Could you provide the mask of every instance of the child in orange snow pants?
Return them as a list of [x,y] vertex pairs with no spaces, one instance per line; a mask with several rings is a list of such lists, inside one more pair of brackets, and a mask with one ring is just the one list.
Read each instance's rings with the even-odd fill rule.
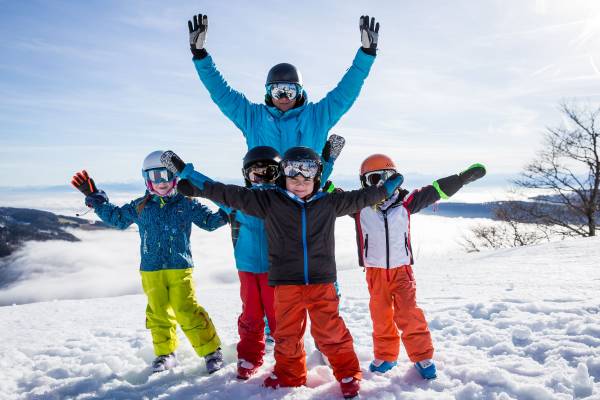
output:
[[[410,264],[401,267],[388,270],[379,268],[366,268],[366,276],[370,297],[369,307],[373,322],[373,335],[374,355],[376,359],[385,360],[395,360],[399,357],[400,342],[401,338],[410,360],[414,362],[432,358],[434,350],[424,313],[416,304],[416,285]],[[401,337],[398,333],[398,329],[402,332]]]
[[[409,357],[424,380],[436,378],[436,367],[432,360],[434,351],[430,333],[423,311],[416,304],[416,284],[412,270],[413,259],[411,243],[410,216],[441,199],[446,199],[458,191],[463,185],[485,176],[485,168],[480,164],[474,164],[463,172],[434,181],[432,185],[426,186],[411,193],[401,188],[397,189],[389,198],[373,207],[365,207],[355,215],[360,266],[365,266],[370,297],[370,312],[373,323],[374,360],[369,367],[370,371],[384,373],[396,366],[400,348],[400,338]],[[363,161],[360,172],[360,178],[363,188],[376,186],[397,172],[395,164],[388,156],[381,154],[374,154]]]
[[346,377],[353,377],[358,379],[362,377],[358,360],[354,352],[352,336],[338,312],[339,300],[333,283],[325,284],[297,285],[283,285],[275,287],[275,317],[277,322],[275,354],[276,363],[274,373],[285,386],[299,386],[305,383],[307,374],[303,338],[305,332],[308,313],[311,320],[311,333],[319,349],[328,359],[332,367],[334,375],[338,381]]

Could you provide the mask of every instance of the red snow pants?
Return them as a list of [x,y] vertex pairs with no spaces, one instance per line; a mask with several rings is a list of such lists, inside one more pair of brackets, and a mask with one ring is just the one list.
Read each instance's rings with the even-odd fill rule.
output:
[[262,365],[265,352],[264,317],[266,315],[271,332],[275,332],[276,324],[274,306],[274,288],[268,285],[268,280],[267,273],[255,273],[238,271],[240,282],[240,295],[242,302],[242,312],[238,319],[238,331],[240,338],[237,347],[238,359],[243,359],[257,366]]
[[275,359],[275,365],[274,372],[284,386],[300,386],[305,384],[307,375],[305,354],[303,338],[305,332],[308,313],[311,323],[311,333],[319,349],[328,359],[332,367],[334,376],[338,381],[346,377],[362,378],[359,362],[353,347],[353,339],[338,311],[339,301],[333,282],[325,284],[293,285],[281,285],[275,287],[275,315],[277,323],[277,328],[274,335],[275,341],[274,355]]
[[[386,361],[396,361],[399,355],[400,343],[401,339],[410,360],[414,362],[432,358],[434,350],[428,326],[423,311],[416,305],[416,285],[411,266],[407,265],[398,268],[389,269],[366,267],[366,277],[370,294],[370,312],[373,323],[373,330],[374,358]],[[401,336],[397,333],[400,329]]]

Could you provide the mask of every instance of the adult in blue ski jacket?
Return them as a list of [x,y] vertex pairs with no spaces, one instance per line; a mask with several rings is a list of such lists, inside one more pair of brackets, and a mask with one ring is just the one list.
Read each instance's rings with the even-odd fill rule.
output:
[[379,23],[375,24],[375,20],[366,16],[361,17],[360,26],[362,46],[358,51],[352,64],[336,87],[317,103],[308,102],[308,97],[302,86],[302,76],[292,64],[282,63],[273,67],[267,76],[265,104],[252,103],[243,94],[232,89],[218,71],[211,56],[207,52],[204,47],[208,25],[208,17],[200,14],[188,22],[190,34],[190,45],[196,69],[202,82],[209,92],[212,99],[226,116],[242,131],[249,149],[259,146],[270,146],[282,153],[294,146],[306,146],[318,152],[323,148],[329,131],[349,109],[357,98],[375,59],[378,37]]

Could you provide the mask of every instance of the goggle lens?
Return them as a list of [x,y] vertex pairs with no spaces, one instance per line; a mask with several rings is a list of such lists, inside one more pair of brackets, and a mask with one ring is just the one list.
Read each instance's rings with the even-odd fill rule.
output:
[[290,177],[292,178],[301,175],[307,179],[314,179],[318,174],[320,169],[320,165],[316,161],[312,160],[301,160],[297,161],[286,161],[282,162],[282,166],[285,177]]
[[384,182],[386,180],[396,172],[395,170],[381,170],[369,172],[364,175],[365,179],[365,184],[368,186],[377,186],[380,182]]
[[165,168],[160,168],[156,169],[153,169],[145,171],[146,179],[152,182],[157,184],[163,182],[168,182],[173,181],[174,177],[173,173]]
[[286,97],[291,100],[295,99],[298,95],[299,91],[299,85],[292,83],[276,83],[268,86],[268,91],[272,98],[276,99],[280,99]]
[[279,167],[276,165],[257,165],[249,167],[246,171],[246,175],[251,182],[256,183],[273,182],[279,175]]

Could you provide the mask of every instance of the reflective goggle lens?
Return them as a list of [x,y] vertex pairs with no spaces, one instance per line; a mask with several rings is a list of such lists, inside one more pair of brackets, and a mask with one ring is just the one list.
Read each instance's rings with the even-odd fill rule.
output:
[[368,186],[375,186],[382,182],[386,180],[396,172],[395,170],[381,170],[377,171],[374,171],[364,174],[365,180],[365,184]]
[[268,86],[268,90],[271,97],[275,99],[279,99],[285,97],[291,100],[295,99],[298,95],[299,89],[298,85],[293,83],[276,83]]
[[153,183],[169,182],[173,180],[175,175],[171,172],[165,168],[160,168],[158,169],[153,169],[145,171],[146,179],[151,181]]
[[246,174],[249,180],[254,183],[271,182],[275,180],[279,175],[279,167],[276,165],[257,165],[249,167],[246,171]]
[[285,177],[295,177],[301,175],[307,179],[314,179],[319,172],[320,166],[316,161],[310,160],[302,160],[298,161],[286,161],[282,162],[282,166]]

